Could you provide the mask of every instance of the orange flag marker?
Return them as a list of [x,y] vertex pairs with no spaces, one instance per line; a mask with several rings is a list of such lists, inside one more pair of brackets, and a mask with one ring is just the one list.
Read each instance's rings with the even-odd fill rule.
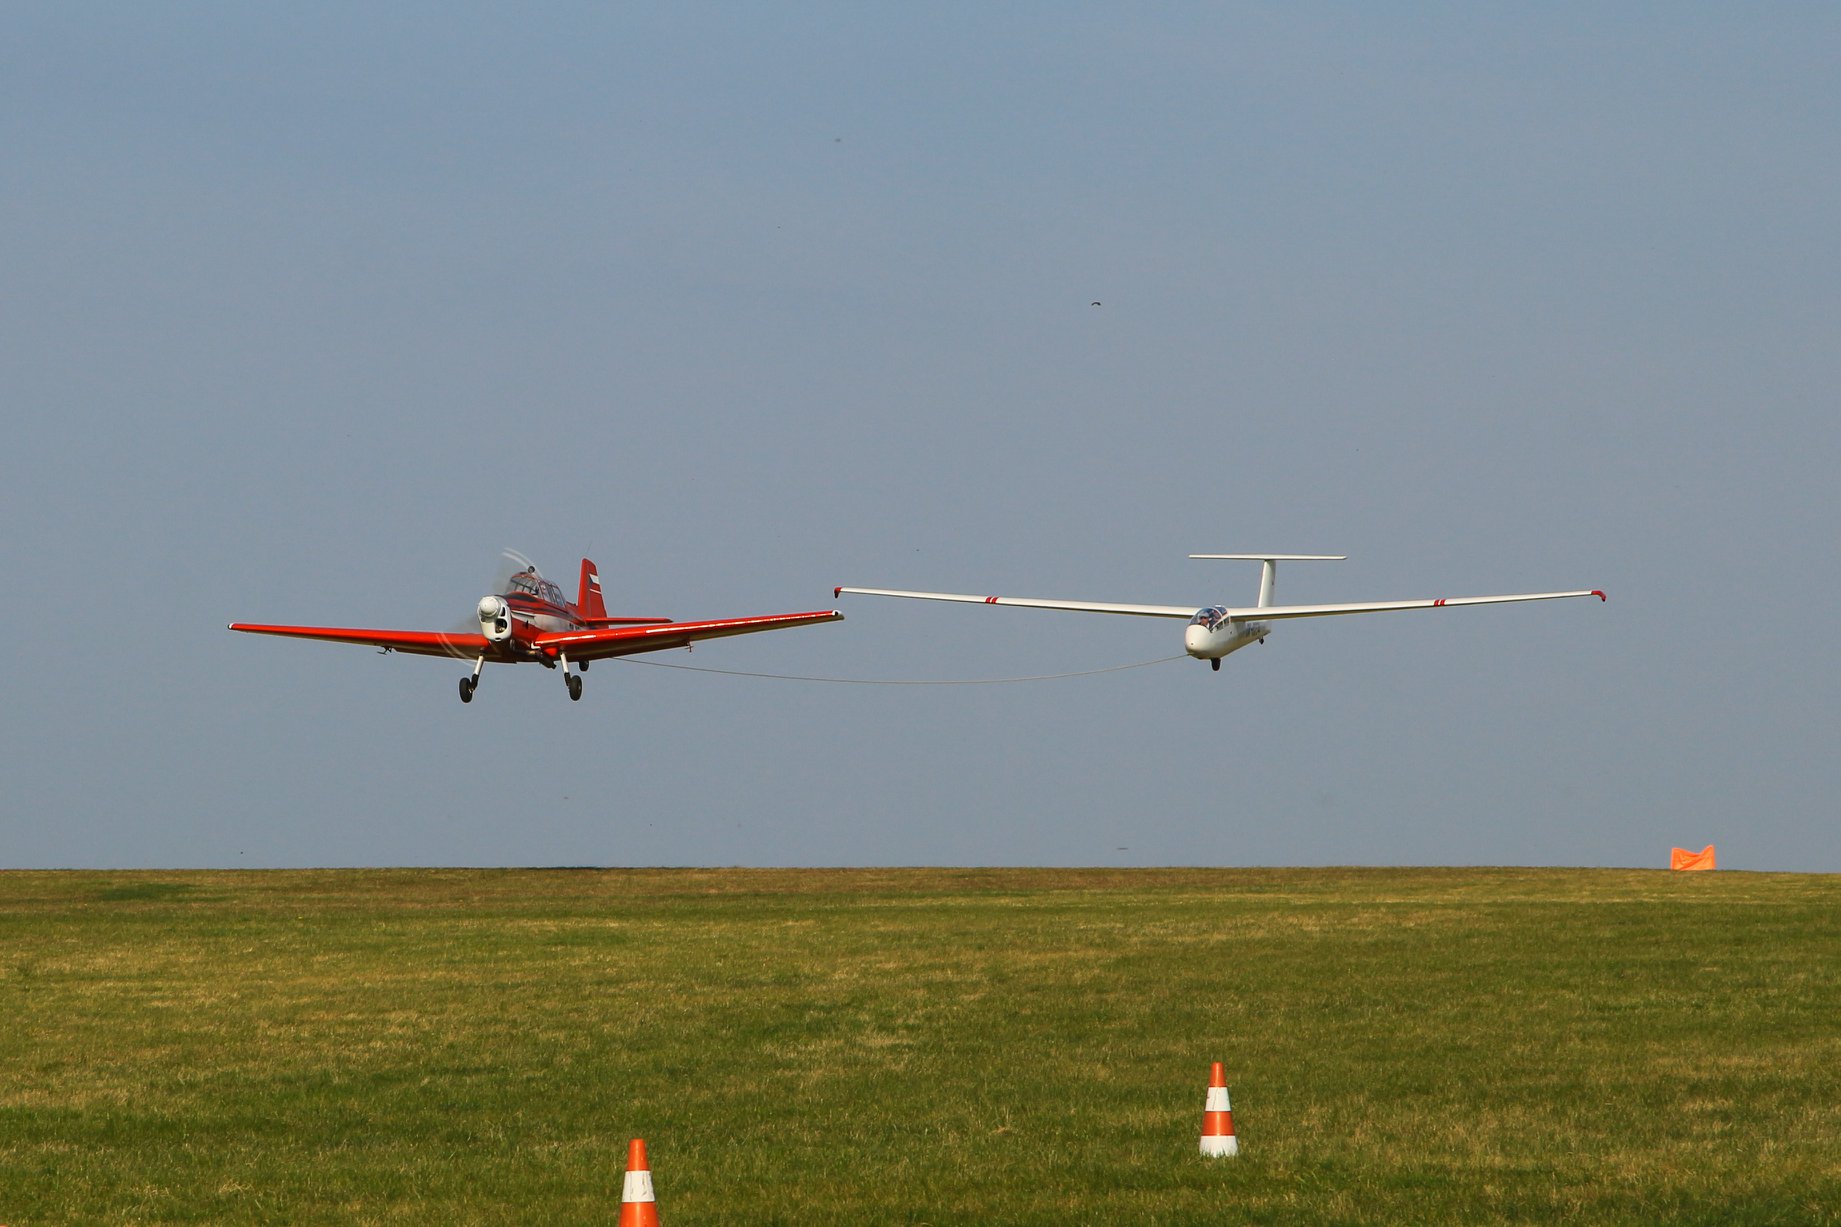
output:
[[1210,1081],[1205,1102],[1204,1119],[1200,1143],[1200,1154],[1209,1157],[1229,1157],[1237,1155],[1238,1147],[1233,1125],[1228,1089],[1225,1083],[1223,1062],[1212,1063]]
[[1709,844],[1701,851],[1697,853],[1676,847],[1671,850],[1670,870],[1712,870],[1716,868],[1716,854],[1714,844]]
[[629,1146],[629,1156],[624,1180],[623,1195],[618,1227],[659,1227],[660,1221],[656,1205],[644,1139],[631,1139]]

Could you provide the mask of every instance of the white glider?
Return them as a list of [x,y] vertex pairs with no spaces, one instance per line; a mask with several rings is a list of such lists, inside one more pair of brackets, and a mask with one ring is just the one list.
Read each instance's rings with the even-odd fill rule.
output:
[[1270,622],[1287,619],[1596,596],[1605,601],[1602,589],[1408,600],[1281,606],[1272,604],[1277,562],[1342,560],[1343,555],[1267,554],[1191,554],[1190,558],[1259,561],[1263,564],[1257,605],[1248,607],[1125,604],[897,590],[838,586],[833,596],[844,593],[1135,616],[1187,619],[1183,646],[1190,657],[1207,660],[1216,671],[1223,657],[1254,642],[1263,642],[1271,630]]

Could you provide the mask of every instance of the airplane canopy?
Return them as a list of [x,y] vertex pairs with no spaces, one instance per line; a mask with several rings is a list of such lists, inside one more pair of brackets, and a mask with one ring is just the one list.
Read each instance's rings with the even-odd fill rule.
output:
[[566,600],[560,588],[555,584],[543,578],[532,569],[512,575],[509,583],[508,594],[522,594],[557,605],[565,604]]

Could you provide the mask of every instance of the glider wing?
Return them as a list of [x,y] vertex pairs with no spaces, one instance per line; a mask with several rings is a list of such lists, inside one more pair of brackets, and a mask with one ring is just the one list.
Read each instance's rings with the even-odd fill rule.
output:
[[1431,608],[1437,608],[1596,596],[1602,601],[1606,599],[1602,590],[1571,591],[1375,602],[1232,608],[1227,611],[1234,619],[1259,621]]

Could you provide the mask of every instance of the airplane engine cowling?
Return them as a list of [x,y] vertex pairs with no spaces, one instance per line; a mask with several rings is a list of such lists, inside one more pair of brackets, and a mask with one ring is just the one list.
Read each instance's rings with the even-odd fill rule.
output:
[[511,612],[508,604],[502,596],[488,595],[480,599],[476,611],[482,635],[492,643],[502,643],[511,637]]

